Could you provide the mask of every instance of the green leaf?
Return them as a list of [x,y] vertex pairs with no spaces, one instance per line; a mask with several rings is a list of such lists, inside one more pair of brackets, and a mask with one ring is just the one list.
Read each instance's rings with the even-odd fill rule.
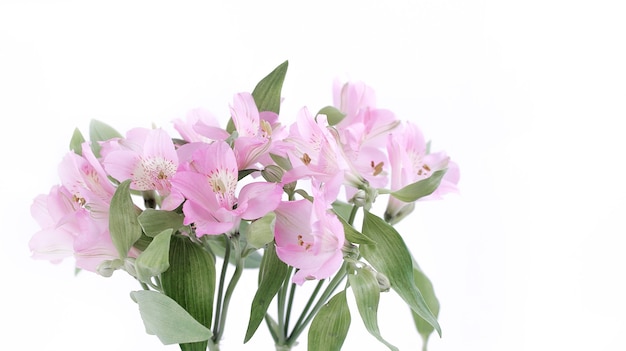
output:
[[122,138],[122,135],[110,126],[104,123],[94,119],[90,123],[89,132],[91,144],[91,147],[96,157],[100,157],[100,150],[101,148],[98,141],[105,141],[114,138]]
[[[203,237],[206,242],[214,254],[219,257],[224,258],[226,241],[224,235],[212,235]],[[242,256],[245,256],[244,265],[244,269],[254,269],[259,268],[262,257],[260,253],[254,251],[252,252],[246,252],[242,253]],[[231,254],[229,259],[229,263],[235,265],[236,263],[236,258]]]
[[287,171],[291,170],[293,168],[289,158],[286,156],[284,157],[276,154],[270,153],[270,156],[275,163],[284,170]]
[[[421,292],[429,308],[436,318],[438,316],[440,308],[440,304],[435,294],[432,283],[419,267],[414,260],[413,274],[416,285]],[[422,338],[423,344],[423,350],[426,351],[429,338],[434,330],[432,326],[417,314],[415,312],[411,311],[417,329]]]
[[345,289],[331,298],[328,303],[321,308],[311,323],[308,335],[308,351],[329,351],[340,350],[345,340],[351,322],[351,318],[347,302]]
[[245,169],[243,170],[239,170],[238,173],[238,180],[240,180],[244,178],[248,175],[259,170],[254,169]]
[[341,216],[337,215],[338,218],[343,225],[345,237],[349,242],[357,244],[369,244],[374,245],[376,241],[374,241],[362,233],[357,230],[351,225]]
[[252,302],[249,322],[244,340],[244,344],[251,339],[260,324],[264,319],[268,308],[271,302],[283,283],[288,273],[288,266],[277,257],[275,250],[275,246],[272,241],[265,249],[262,262],[259,271],[259,285]]
[[346,116],[347,115],[343,113],[335,107],[331,106],[327,106],[323,108],[318,112],[318,116],[320,114],[326,115],[327,117],[328,124],[332,126],[337,124],[341,122]]
[[377,316],[380,294],[380,288],[375,273],[369,269],[363,268],[358,268],[353,273],[348,275],[349,282],[354,294],[358,310],[367,330],[382,343],[386,345],[391,350],[397,351],[398,349],[383,339],[379,329]]
[[145,251],[140,254],[135,261],[135,267],[137,272],[137,276],[140,281],[146,283],[150,282],[152,277],[160,275],[169,268],[169,253],[172,229],[166,229],[154,237],[154,238]]
[[74,132],[70,141],[70,150],[79,155],[82,155],[82,145],[85,141],[85,140],[82,134],[77,127],[74,131]]
[[138,221],[138,209],[134,204],[131,198],[130,191],[130,180],[126,180],[118,186],[112,198],[110,206],[109,223],[110,234],[114,245],[122,259],[127,257],[128,252],[133,245],[142,235],[142,231]]
[[257,249],[263,247],[274,239],[274,230],[275,220],[276,216],[274,212],[270,212],[263,217],[254,221],[250,224],[245,232],[245,238],[249,246]]
[[430,177],[416,182],[408,185],[397,191],[391,192],[391,195],[400,200],[406,202],[412,202],[418,200],[418,199],[431,194],[436,190],[440,183],[447,169],[443,169],[434,172]]
[[131,292],[131,297],[139,306],[139,310],[147,333],[151,335],[156,335],[164,345],[199,342],[213,337],[211,331],[196,320],[192,316],[173,300],[166,295],[153,291],[144,290]]
[[184,218],[183,215],[173,211],[157,210],[149,208],[141,213],[138,217],[139,222],[145,234],[150,237],[153,237],[167,229],[171,229],[175,231],[182,227]]
[[257,84],[252,93],[252,95],[257,106],[259,112],[270,111],[279,114],[281,98],[281,92],[288,66],[288,61],[285,61],[277,67]]
[[436,318],[428,307],[421,293],[416,286],[413,275],[413,267],[411,255],[402,238],[396,230],[382,219],[374,215],[367,211],[364,211],[363,233],[375,241],[376,245],[366,244],[360,245],[360,251],[363,257],[378,271],[386,275],[390,282],[392,287],[398,294],[411,308],[417,314],[436,329],[441,337],[441,330]]
[[[173,235],[171,239],[169,257],[170,268],[161,274],[161,282],[164,293],[175,301],[201,324],[207,328],[211,328],[216,277],[215,263],[213,257],[199,245],[192,242],[188,237],[180,235]],[[181,346],[182,350],[206,350],[208,341]]]

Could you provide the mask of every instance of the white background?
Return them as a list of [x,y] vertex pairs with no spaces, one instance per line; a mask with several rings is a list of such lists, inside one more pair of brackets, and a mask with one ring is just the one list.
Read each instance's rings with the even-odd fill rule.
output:
[[[121,271],[109,280],[86,272],[75,277],[71,260],[57,266],[32,260],[26,243],[38,228],[28,211],[33,198],[58,182],[56,170],[75,127],[86,133],[90,118],[102,120],[122,132],[137,126],[165,126],[194,107],[204,107],[226,120],[233,93],[251,90],[259,79],[284,60],[291,61],[284,87],[283,118],[290,119],[304,104],[314,111],[332,102],[331,87],[334,78],[362,80],[376,89],[379,104],[420,125],[435,150],[446,150],[461,167],[460,193],[442,201],[420,203],[414,216],[397,227],[433,282],[442,306],[440,318],[444,336],[431,338],[430,350],[626,350],[626,290],[624,286],[626,195],[624,164],[626,145],[623,128],[626,69],[624,8],[616,1],[433,1],[267,1],[163,2],[1,1],[0,8],[1,218],[0,347],[36,350],[178,350],[177,346],[162,346],[156,337],[147,335],[129,292],[140,288]],[[232,306],[224,342],[226,350],[272,349],[272,344],[263,324],[251,343],[241,347],[255,276],[246,276]],[[402,350],[418,350],[420,342],[407,311],[392,293],[382,296],[380,316],[382,334]],[[345,350],[385,350],[365,331],[355,311]]]

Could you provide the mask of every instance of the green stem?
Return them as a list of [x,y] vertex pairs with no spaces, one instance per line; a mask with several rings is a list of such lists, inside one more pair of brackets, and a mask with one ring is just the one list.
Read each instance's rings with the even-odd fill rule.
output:
[[312,305],[324,282],[324,280],[320,280],[316,286],[308,301],[300,315],[299,318],[294,326],[294,330],[296,330],[300,326]]
[[218,294],[216,302],[216,308],[214,320],[213,334],[213,338],[216,342],[220,339],[216,339],[216,337],[219,333],[220,328],[221,328],[220,324],[222,311],[222,299],[223,291],[227,269],[229,263],[231,248],[231,242],[230,238],[226,235],[226,241],[225,250],[221,272],[219,281]]
[[296,326],[287,340],[286,345],[292,346],[303,331],[320,309],[324,305],[341,282],[345,278],[347,274],[347,264],[348,263],[344,262],[339,270],[327,287],[318,301],[304,321]]
[[278,327],[279,331],[278,340],[278,344],[283,344],[287,335],[284,331],[285,329],[285,304],[287,289],[286,285],[287,285],[293,269],[290,265],[287,273],[278,293],[277,297],[278,321]]
[[[222,304],[222,310],[219,322],[220,327],[217,333],[213,338],[216,344],[218,343],[222,336],[225,328],[225,322],[227,314],[230,301],[235,288],[238,282],[241,277],[243,271],[244,261],[241,256],[240,243],[237,237],[236,239],[232,241],[234,248],[236,266],[232,277],[226,290]],[[224,264],[229,264],[225,259]]]
[[290,318],[293,302],[295,295],[296,288],[296,284],[292,282],[291,284],[291,288],[289,294],[289,300],[287,305],[287,309],[285,319],[285,323],[283,333],[284,331],[284,335],[288,335],[288,333]]

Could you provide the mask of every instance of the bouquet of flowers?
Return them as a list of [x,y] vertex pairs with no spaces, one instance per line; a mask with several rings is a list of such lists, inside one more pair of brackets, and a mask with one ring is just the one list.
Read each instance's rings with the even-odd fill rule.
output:
[[[413,211],[416,201],[438,198],[457,189],[459,169],[444,152],[433,152],[416,125],[398,120],[392,112],[375,106],[374,90],[362,83],[335,84],[334,103],[314,113],[302,107],[291,126],[282,125],[279,117],[282,87],[288,65],[285,61],[258,83],[252,92],[235,94],[226,128],[221,128],[217,119],[199,108],[172,123],[179,136],[171,136],[162,128],[133,128],[123,135],[107,124],[92,119],[87,141],[78,129],[73,132],[69,152],[59,165],[60,184],[53,186],[48,194],[36,196],[30,211],[42,228],[29,241],[34,258],[56,262],[74,256],[77,268],[109,277],[116,271],[124,271],[138,281],[138,290],[131,293],[148,333],[156,335],[164,344],[180,344],[181,350],[219,350],[231,298],[245,269],[258,269],[258,287],[249,301],[249,321],[243,342],[248,342],[264,322],[278,350],[291,350],[304,330],[308,330],[308,350],[340,350],[349,329],[351,314],[347,301],[350,293],[367,330],[391,350],[398,349],[382,337],[376,316],[381,292],[394,291],[408,304],[424,346],[433,331],[441,332],[437,319],[439,305],[431,285],[394,226]],[[297,320],[290,319],[295,291],[304,284],[316,285]],[[385,212],[380,216],[372,212],[375,200],[387,199]],[[268,311],[273,302],[277,311]]]

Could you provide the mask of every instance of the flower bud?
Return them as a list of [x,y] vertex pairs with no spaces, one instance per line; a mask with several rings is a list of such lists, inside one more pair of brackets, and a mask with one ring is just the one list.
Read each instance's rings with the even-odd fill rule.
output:
[[112,260],[106,260],[99,264],[97,268],[97,273],[102,276],[105,277],[110,277],[112,276],[114,271],[118,269],[124,265],[123,261],[119,259],[116,259]]
[[380,291],[385,292],[389,291],[391,284],[387,276],[382,273],[378,272],[376,272],[376,278],[378,282]]
[[269,182],[277,183],[281,182],[284,173],[283,169],[278,166],[274,165],[267,165],[261,172],[263,178]]
[[342,250],[344,259],[347,259],[358,260],[360,254],[358,246],[355,245],[351,243],[346,240],[344,243]]

